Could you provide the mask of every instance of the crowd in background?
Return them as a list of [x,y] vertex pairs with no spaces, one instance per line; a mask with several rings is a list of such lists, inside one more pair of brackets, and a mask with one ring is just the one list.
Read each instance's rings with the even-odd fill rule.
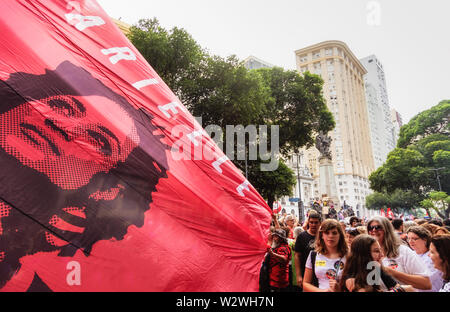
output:
[[394,219],[378,216],[367,219],[361,219],[355,216],[340,221],[331,218],[323,219],[321,213],[309,209],[305,222],[300,225],[296,216],[289,214],[278,215],[274,213],[270,230],[268,250],[261,268],[260,277],[260,291],[265,292],[412,292],[450,292],[450,220],[433,219],[429,220],[421,219],[410,220]]

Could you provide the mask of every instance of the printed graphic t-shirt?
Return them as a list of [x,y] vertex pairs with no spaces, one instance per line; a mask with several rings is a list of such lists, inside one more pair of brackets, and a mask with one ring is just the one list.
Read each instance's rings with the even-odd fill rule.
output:
[[[346,259],[346,257],[333,259],[328,258],[323,255],[318,253],[316,256],[315,267],[315,274],[318,280],[320,289],[325,289],[329,288],[329,283],[330,279],[334,279],[339,281],[342,275],[343,270]],[[310,253],[307,260],[306,264],[306,268],[312,269],[311,253]]]
[[[427,266],[414,251],[405,245],[399,245],[399,253],[398,257],[394,258],[389,258],[385,257],[382,261],[383,265],[404,273],[413,275],[417,275],[430,277],[432,273],[428,270]],[[383,282],[381,286],[382,290],[387,290]]]
[[289,263],[291,259],[291,252],[290,248],[287,243],[282,243],[280,246],[274,249],[274,253],[288,257],[287,262],[282,262],[278,259],[272,256],[270,258],[270,264],[269,262],[270,270],[270,285],[277,288],[285,288],[289,286]]

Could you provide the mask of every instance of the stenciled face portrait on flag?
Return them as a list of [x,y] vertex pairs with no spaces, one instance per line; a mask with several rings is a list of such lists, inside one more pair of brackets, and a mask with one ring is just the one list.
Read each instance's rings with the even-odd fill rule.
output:
[[258,192],[196,120],[171,89],[133,45],[95,0],[18,0],[0,2],[0,172],[0,292],[33,291],[254,291],[258,289],[259,268],[264,258],[271,219],[271,210]]
[[0,199],[0,289],[21,269],[20,258],[40,252],[59,251],[58,256],[72,257],[78,249],[88,256],[95,242],[109,239],[122,240],[130,225],[143,226],[144,214],[148,209],[159,180],[167,177],[168,164],[166,157],[167,146],[163,143],[160,129],[152,123],[152,116],[144,109],[135,107],[124,97],[114,92],[82,68],[65,61],[54,70],[46,69],[44,74],[12,73],[7,80],[0,81],[0,156],[2,193]]

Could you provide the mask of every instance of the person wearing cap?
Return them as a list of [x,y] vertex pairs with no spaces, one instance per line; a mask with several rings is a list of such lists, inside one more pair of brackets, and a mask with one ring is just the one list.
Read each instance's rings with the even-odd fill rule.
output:
[[272,248],[269,249],[270,261],[269,260],[270,292],[282,292],[287,290],[289,285],[289,264],[291,257],[291,252],[286,235],[285,231],[281,229],[277,229],[272,233],[273,243]]

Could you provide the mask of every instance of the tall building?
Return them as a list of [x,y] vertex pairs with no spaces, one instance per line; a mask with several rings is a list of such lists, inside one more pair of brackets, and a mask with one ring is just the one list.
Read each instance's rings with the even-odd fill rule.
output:
[[400,129],[403,125],[402,117],[401,116],[395,109],[391,109],[391,119],[394,129],[394,135],[395,139],[394,143],[395,147],[397,145],[398,137],[399,137]]
[[128,35],[130,31],[129,28],[130,30],[131,25],[128,24],[124,22],[119,19],[110,18],[112,19],[112,20],[119,28],[125,35]]
[[243,61],[244,65],[247,69],[252,69],[267,68],[271,68],[275,66],[271,64],[255,57],[253,56],[249,56]]
[[[327,134],[332,137],[331,152],[340,207],[344,205],[352,206],[358,216],[368,216],[372,214],[365,207],[365,198],[370,193],[368,176],[374,169],[374,163],[364,84],[364,75],[368,72],[345,43],[340,41],[326,41],[295,51],[297,68],[301,74],[307,71],[321,76],[324,81],[323,95],[326,100],[329,110],[333,113],[336,124],[336,128]],[[316,148],[311,148],[305,151],[305,159],[317,185],[319,180],[319,168],[318,161],[319,153]],[[315,196],[320,198],[322,194],[318,194],[318,188],[314,188]]]
[[395,148],[396,138],[395,130],[391,118],[391,110],[388,99],[385,76],[383,66],[374,54],[359,60],[366,69],[368,73],[364,76],[364,80],[366,91],[366,96],[369,118],[370,132],[375,169],[379,167],[386,161],[388,153]]

